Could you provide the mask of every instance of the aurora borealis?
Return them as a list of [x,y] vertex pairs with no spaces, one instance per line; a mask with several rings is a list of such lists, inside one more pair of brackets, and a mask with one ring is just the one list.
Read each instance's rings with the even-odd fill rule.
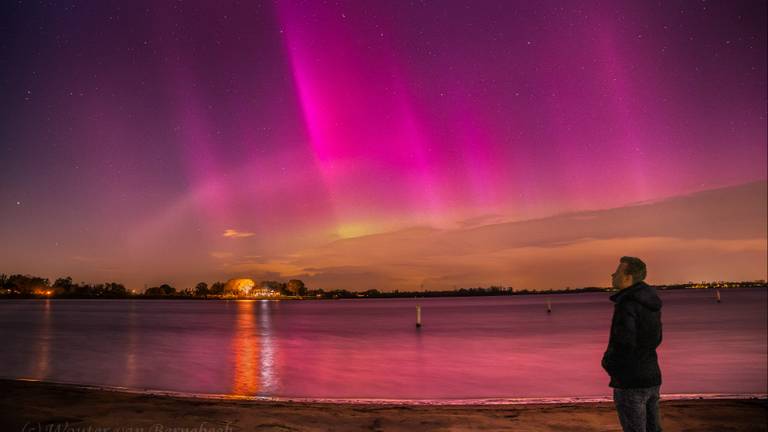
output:
[[118,280],[133,288],[165,282],[184,287],[200,280],[299,278],[316,288],[401,289],[502,284],[531,289],[607,284],[619,255],[647,256],[650,280],[661,283],[708,279],[766,279],[766,263],[766,2],[450,1],[303,1],[231,2],[200,1],[8,2],[2,5],[0,48],[0,162],[0,273],[28,273],[90,281]]

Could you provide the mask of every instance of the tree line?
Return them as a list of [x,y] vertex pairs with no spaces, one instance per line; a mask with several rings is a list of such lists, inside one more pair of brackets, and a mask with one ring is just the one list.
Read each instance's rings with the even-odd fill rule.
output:
[[[11,298],[196,298],[201,299],[242,297],[242,287],[235,282],[243,279],[233,279],[227,282],[218,281],[211,284],[204,282],[197,283],[194,288],[177,289],[169,284],[163,284],[146,288],[143,292],[128,291],[122,283],[110,282],[93,284],[81,282],[75,284],[71,277],[58,278],[52,284],[49,279],[36,276],[17,274],[8,275],[0,273],[0,297]],[[487,287],[462,288],[450,290],[386,291],[371,289],[363,291],[310,289],[300,279],[292,279],[286,282],[272,280],[259,282],[252,289],[274,293],[275,297],[334,299],[371,298],[444,297],[491,296],[538,294],[554,294],[610,291],[609,288],[598,287],[570,288],[543,290],[516,290],[512,287],[495,286]],[[711,282],[690,282],[682,284],[656,285],[655,287],[662,290],[715,288],[766,287],[766,280],[730,282],[723,281]]]
[[131,295],[123,284],[110,282],[95,284],[82,283],[74,283],[71,277],[58,278],[51,284],[49,279],[35,276],[16,274],[10,275],[0,274],[0,292],[3,296],[24,298],[39,297],[82,298],[123,298]]
[[[218,281],[211,284],[204,282],[197,283],[194,288],[178,291],[173,287],[167,284],[163,284],[159,286],[147,288],[144,295],[150,297],[179,296],[203,298],[214,298],[230,296],[237,296],[241,294],[240,287],[232,281],[238,281],[234,278],[231,282],[222,282]],[[262,281],[252,288],[266,290],[273,292],[281,296],[305,296],[310,293],[303,281],[296,279],[292,279],[287,282],[271,281]]]
[[[242,294],[239,286],[230,282],[215,282],[211,284],[200,282],[193,288],[178,289],[169,284],[162,284],[158,286],[147,287],[143,292],[129,291],[122,283],[110,282],[94,284],[82,282],[76,284],[71,277],[58,278],[52,284],[48,278],[22,274],[0,274],[0,296],[6,297],[29,298],[43,297],[60,298],[124,298],[133,297],[160,298],[209,298],[236,297]],[[261,281],[256,288],[272,292],[279,296],[301,296],[316,295],[319,290],[309,290],[302,280],[292,279],[287,282],[271,281]]]

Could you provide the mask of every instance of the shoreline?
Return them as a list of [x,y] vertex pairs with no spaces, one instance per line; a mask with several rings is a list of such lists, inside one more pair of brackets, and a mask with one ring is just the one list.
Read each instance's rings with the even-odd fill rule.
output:
[[[155,389],[89,384],[21,378],[0,377],[0,382],[7,381],[26,382],[84,390],[126,393],[181,398],[212,400],[228,400],[309,404],[424,406],[457,406],[510,405],[546,405],[569,404],[612,403],[612,396],[567,396],[545,397],[502,397],[439,399],[379,398],[356,397],[338,398],[277,396],[250,396],[210,393],[202,393]],[[725,400],[768,400],[768,393],[687,393],[667,394],[661,393],[661,401]]]
[[[213,432],[247,430],[306,431],[372,431],[454,431],[473,430],[526,431],[621,431],[612,402],[603,401],[563,401],[512,403],[506,400],[493,404],[451,403],[429,404],[405,404],[400,401],[381,402],[368,400],[363,403],[338,403],[294,399],[280,400],[229,397],[215,398],[184,395],[159,394],[119,389],[15,379],[0,379],[0,427],[6,431],[44,432],[62,430],[78,431],[99,428],[106,430]],[[665,431],[767,431],[768,400],[764,398],[744,399],[728,399],[712,397],[697,399],[661,399],[662,422]]]
[[[32,296],[0,294],[0,300],[163,300],[178,301],[182,300],[203,301],[296,301],[355,300],[375,299],[380,300],[409,299],[430,299],[463,298],[515,297],[538,296],[552,296],[602,293],[606,294],[615,293],[615,289],[604,287],[582,287],[584,288],[549,290],[524,290],[508,292],[477,294],[463,294],[438,291],[431,293],[429,291],[402,293],[397,295],[386,295],[386,292],[381,295],[370,296],[360,295],[336,297],[296,296],[270,296],[266,297],[246,296],[193,296],[179,295],[157,296],[137,294],[122,296],[92,296],[54,295],[48,296],[42,295]],[[679,287],[675,285],[650,285],[661,292],[674,291],[726,291],[740,289],[768,289],[768,284],[756,284],[752,285],[719,287]]]

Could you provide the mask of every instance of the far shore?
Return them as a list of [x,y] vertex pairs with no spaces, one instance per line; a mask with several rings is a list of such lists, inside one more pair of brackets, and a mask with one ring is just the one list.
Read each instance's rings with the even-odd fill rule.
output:
[[[0,429],[4,431],[30,432],[108,430],[199,432],[262,431],[461,431],[480,430],[532,432],[557,431],[622,431],[611,402],[541,404],[441,405],[365,404],[246,400],[242,399],[212,399],[108,390],[42,382],[0,379]],[[768,400],[763,399],[727,399],[663,400],[661,404],[662,421],[665,432],[767,431]]]
[[[613,294],[617,290],[601,287],[587,287],[583,288],[556,290],[531,290],[466,293],[459,291],[431,291],[407,292],[381,292],[376,295],[371,295],[363,293],[349,292],[341,296],[319,296],[275,295],[262,297],[256,296],[211,295],[207,296],[181,295],[181,294],[162,296],[139,294],[131,294],[123,296],[88,296],[66,295],[29,295],[25,296],[17,295],[0,294],[0,300],[156,300],[202,300],[225,301],[250,300],[290,301],[303,300],[345,300],[368,299],[417,299],[440,298],[479,298],[502,297],[537,296],[541,297],[595,293]],[[720,287],[704,287],[681,285],[655,285],[654,288],[663,291],[712,291],[716,292],[737,289],[768,289],[768,284],[754,284],[752,285],[735,285]]]

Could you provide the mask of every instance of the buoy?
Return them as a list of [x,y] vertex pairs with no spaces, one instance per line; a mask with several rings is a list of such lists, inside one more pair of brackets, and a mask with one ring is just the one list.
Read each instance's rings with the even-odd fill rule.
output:
[[547,299],[547,313],[550,314],[551,314],[552,310],[551,306],[551,302],[550,299]]
[[416,308],[416,326],[417,328],[421,328],[422,324],[421,323],[421,309],[420,305],[417,305]]
[[718,290],[716,290],[716,299],[717,303],[720,303],[721,302],[721,298],[720,291]]

